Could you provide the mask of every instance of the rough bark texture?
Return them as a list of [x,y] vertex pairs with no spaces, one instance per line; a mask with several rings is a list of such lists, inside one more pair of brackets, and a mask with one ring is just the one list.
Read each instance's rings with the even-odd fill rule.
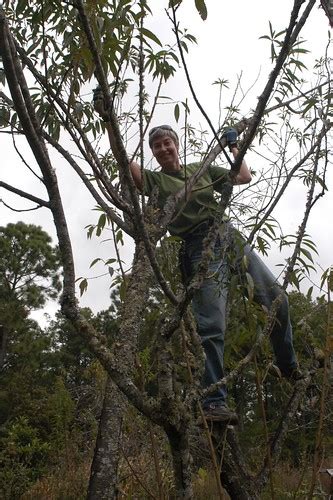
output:
[[94,455],[91,468],[91,472],[87,496],[87,500],[109,500],[118,498],[118,467],[120,455],[120,444],[122,436],[122,423],[126,404],[124,398],[110,378],[108,376],[105,388],[105,392],[99,426]]
[[188,427],[183,427],[179,431],[174,428],[169,428],[167,432],[172,454],[175,476],[176,498],[191,499],[193,498],[192,482],[191,471],[192,473],[191,462],[191,458],[189,444],[189,436]]

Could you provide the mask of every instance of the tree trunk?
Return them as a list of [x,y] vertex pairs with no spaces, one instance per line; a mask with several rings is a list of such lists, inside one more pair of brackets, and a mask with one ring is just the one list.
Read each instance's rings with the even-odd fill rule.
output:
[[108,376],[106,384],[102,410],[100,419],[97,439],[91,469],[87,496],[87,500],[109,500],[118,498],[118,470],[120,455],[120,446],[122,434],[122,422],[124,413],[125,403],[124,399],[115,385]]
[[[259,500],[261,494],[256,489],[256,484],[254,476],[250,475],[246,469],[246,465],[242,455],[242,451],[239,445],[235,431],[231,429],[220,426],[215,426],[212,436],[216,452],[220,460],[221,466],[221,483],[229,495],[232,500]],[[225,444],[225,432],[227,432],[226,439]]]
[[192,473],[188,430],[185,427],[179,431],[173,428],[167,430],[167,434],[170,444],[173,461],[173,467],[175,476],[176,496],[177,499],[184,499],[189,500],[193,498],[192,482],[191,471]]

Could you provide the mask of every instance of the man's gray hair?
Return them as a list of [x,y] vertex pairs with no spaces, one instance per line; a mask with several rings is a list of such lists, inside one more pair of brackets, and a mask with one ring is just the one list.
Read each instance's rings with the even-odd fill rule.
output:
[[153,143],[155,139],[166,136],[171,138],[175,143],[178,148],[179,144],[179,139],[177,133],[173,130],[171,126],[167,125],[162,125],[152,128],[149,132],[149,146],[152,148]]

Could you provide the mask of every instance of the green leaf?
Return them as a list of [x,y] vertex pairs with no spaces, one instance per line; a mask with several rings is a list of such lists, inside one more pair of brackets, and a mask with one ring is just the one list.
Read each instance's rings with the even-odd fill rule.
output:
[[123,239],[123,232],[121,230],[117,230],[119,231],[116,234],[116,243],[120,242],[123,245],[124,244]]
[[91,239],[94,231],[94,226],[92,225],[88,226],[85,227],[88,228],[87,233],[87,238],[90,239]]
[[321,277],[321,281],[320,288],[322,289],[327,279],[328,279],[329,273],[332,273],[332,271],[329,267],[328,269],[326,269],[323,273]]
[[141,28],[141,30],[142,34],[153,41],[157,44],[162,47],[162,43],[161,42],[154,33],[149,30],[145,28]]
[[16,8],[16,16],[20,16],[20,14],[22,14],[28,5],[26,0],[18,0]]
[[313,264],[313,259],[311,253],[307,250],[303,248],[300,248],[300,252],[308,258],[308,260],[310,260]]
[[268,255],[268,253],[266,249],[268,247],[269,249],[269,246],[266,240],[265,240],[259,236],[257,236],[257,243],[259,252],[263,254],[264,255]]
[[283,35],[286,31],[287,30],[283,30],[279,32],[275,35],[275,38],[277,38]]
[[104,229],[106,222],[106,215],[104,212],[100,217],[98,223],[98,228],[100,229]]
[[271,37],[274,38],[275,34],[275,32],[273,30],[271,22],[269,20],[269,25]]
[[195,0],[195,4],[196,8],[200,15],[203,20],[206,20],[207,18],[207,14],[208,14],[206,5],[204,0]]
[[180,108],[178,103],[177,103],[174,108],[174,114],[176,122],[178,123],[180,114]]
[[109,259],[105,262],[106,265],[111,264],[117,261],[117,259],[113,258]]
[[88,282],[86,278],[84,278],[80,283],[79,287],[80,291],[80,295],[81,297],[86,290],[87,290],[88,286]]
[[289,278],[290,283],[294,285],[299,291],[300,281],[297,276],[295,272],[294,271],[290,273]]
[[325,192],[326,191],[328,190],[328,189],[326,185],[322,179],[318,176],[316,176],[316,182],[318,182]]
[[98,258],[94,259],[91,263],[89,268],[92,268],[98,261],[102,260],[101,258]]
[[169,8],[173,7],[175,8],[182,3],[182,0],[169,0]]

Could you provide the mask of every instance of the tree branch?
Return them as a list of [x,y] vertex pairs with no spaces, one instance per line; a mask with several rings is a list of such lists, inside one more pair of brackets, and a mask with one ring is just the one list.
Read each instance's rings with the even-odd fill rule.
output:
[[261,228],[272,213],[275,208],[280,200],[293,176],[298,169],[309,159],[316,149],[318,149],[320,145],[323,138],[331,127],[331,124],[328,128],[324,126],[318,135],[316,141],[305,156],[294,166],[288,174],[283,185],[280,190],[275,197],[269,208],[263,216],[261,211],[259,211],[256,218],[260,219],[253,230],[251,232],[247,240],[250,245],[253,240],[255,235],[258,231]]
[[239,166],[240,166],[248,148],[251,144],[255,135],[258,126],[265,111],[265,107],[272,92],[277,78],[289,53],[292,46],[304,25],[316,0],[310,0],[301,17],[297,24],[297,19],[301,7],[305,0],[295,0],[291,15],[290,20],[280,52],[277,58],[275,66],[272,71],[263,91],[258,99],[258,103],[254,113],[251,118],[250,125],[244,137],[242,146],[235,160],[234,165],[235,170]]
[[93,197],[102,208],[108,216],[112,220],[122,229],[131,236],[133,236],[133,231],[115,212],[112,208],[107,205],[107,204],[99,194],[80,167],[75,161],[70,153],[64,149],[61,145],[48,134],[43,130],[43,135],[48,142],[64,157],[81,179]]
[[39,206],[47,208],[50,208],[50,204],[49,202],[35,196],[31,194],[14,187],[2,181],[0,181],[0,187],[1,187],[11,192],[16,194],[21,197],[28,199],[28,200],[38,204]]

